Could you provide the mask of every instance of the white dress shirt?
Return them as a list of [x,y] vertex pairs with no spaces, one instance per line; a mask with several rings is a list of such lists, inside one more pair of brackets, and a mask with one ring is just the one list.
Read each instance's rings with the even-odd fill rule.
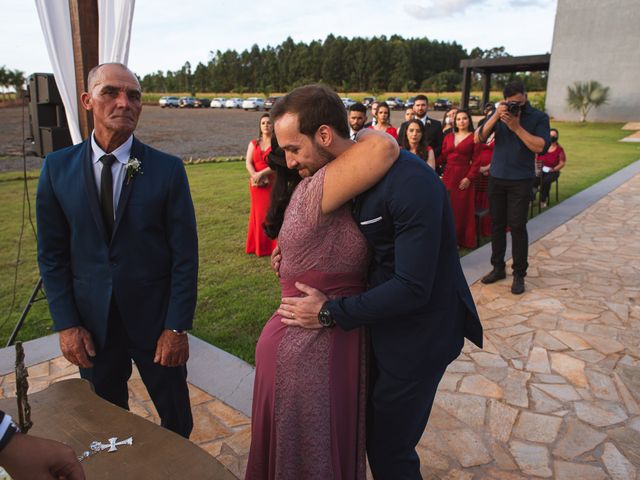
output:
[[428,119],[428,115],[426,113],[425,116],[421,118],[416,116],[414,118],[421,121],[425,127]]
[[[115,156],[117,160],[111,166],[113,182],[113,201],[114,221],[116,213],[119,199],[125,177],[125,167],[130,157],[133,138],[132,134],[125,142],[110,153]],[[94,137],[94,131],[91,136],[92,159],[92,163],[99,198],[101,194],[101,176],[103,165],[100,161],[101,157],[107,154],[97,144]]]

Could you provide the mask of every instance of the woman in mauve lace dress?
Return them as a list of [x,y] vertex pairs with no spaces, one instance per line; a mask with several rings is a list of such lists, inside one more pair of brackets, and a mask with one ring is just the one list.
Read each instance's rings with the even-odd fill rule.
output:
[[[252,414],[252,436],[246,479],[309,480],[364,480],[366,476],[365,443],[365,378],[366,342],[364,329],[344,331],[337,327],[312,329],[285,326],[278,314],[274,314],[264,327],[256,348],[256,368]],[[282,257],[279,273],[283,296],[301,295],[294,284],[299,281],[335,296],[354,295],[364,290],[368,263],[367,244],[352,217],[350,200],[378,182],[394,162],[398,151],[397,143],[387,135],[370,131],[363,134],[360,142],[331,162],[326,150],[314,142],[311,136],[301,134],[302,146],[294,154],[307,159],[296,164],[296,171],[283,172],[281,157],[266,229],[271,236],[277,235]],[[338,142],[350,142],[345,112],[343,129],[329,127]],[[272,149],[270,160],[277,162],[277,149]],[[289,157],[288,145],[283,145]],[[293,160],[286,158],[290,167]]]

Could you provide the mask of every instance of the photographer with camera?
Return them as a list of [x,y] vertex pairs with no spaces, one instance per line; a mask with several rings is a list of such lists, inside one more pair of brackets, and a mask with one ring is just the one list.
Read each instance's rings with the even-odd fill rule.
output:
[[492,250],[491,263],[494,269],[480,280],[486,285],[506,278],[504,255],[506,250],[506,227],[510,228],[512,237],[513,279],[511,290],[512,294],[522,294],[526,288],[524,280],[528,266],[528,235],[526,227],[531,188],[535,177],[535,154],[545,153],[550,146],[550,128],[548,115],[530,106],[527,100],[523,83],[519,81],[514,81],[507,84],[503,90],[504,100],[498,104],[496,110],[476,132],[476,143],[483,143],[495,131],[495,145],[491,163],[488,191],[490,211],[492,219]]

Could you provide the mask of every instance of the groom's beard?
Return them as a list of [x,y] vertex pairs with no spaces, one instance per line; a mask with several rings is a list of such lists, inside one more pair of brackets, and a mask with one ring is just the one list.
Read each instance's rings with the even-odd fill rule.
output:
[[316,154],[321,164],[320,169],[328,163],[337,157],[329,151],[318,143],[313,138],[313,143]]

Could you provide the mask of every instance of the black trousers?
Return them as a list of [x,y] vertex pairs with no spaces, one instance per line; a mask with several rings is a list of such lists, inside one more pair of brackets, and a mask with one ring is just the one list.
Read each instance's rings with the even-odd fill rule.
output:
[[375,480],[421,480],[419,457],[415,449],[426,427],[438,385],[448,365],[429,365],[421,379],[412,380],[400,379],[377,368],[374,358],[370,369],[371,389],[367,414],[367,452],[370,466]]
[[559,178],[561,172],[558,171],[554,172],[550,172],[546,173],[542,172],[540,177],[535,178],[533,186],[536,187],[540,186],[540,201],[545,203],[548,201],[550,190],[551,184]]
[[528,211],[533,179],[515,180],[506,180],[489,177],[488,194],[489,204],[492,221],[492,250],[491,263],[495,269],[505,269],[506,235],[506,227],[510,228],[512,241],[513,271],[515,275],[526,276],[528,265],[528,235],[526,226],[528,217]]
[[132,359],[136,364],[139,372],[160,417],[162,426],[186,438],[190,435],[193,425],[188,388],[186,380],[187,376],[186,366],[176,367],[164,367],[153,362],[155,351],[137,348],[134,342],[128,337],[115,303],[112,300],[109,316],[108,333],[104,348],[100,349],[92,360],[94,366],[89,369],[80,369],[81,377],[91,382],[97,395],[114,404],[128,410],[128,388],[127,384],[132,372]]

